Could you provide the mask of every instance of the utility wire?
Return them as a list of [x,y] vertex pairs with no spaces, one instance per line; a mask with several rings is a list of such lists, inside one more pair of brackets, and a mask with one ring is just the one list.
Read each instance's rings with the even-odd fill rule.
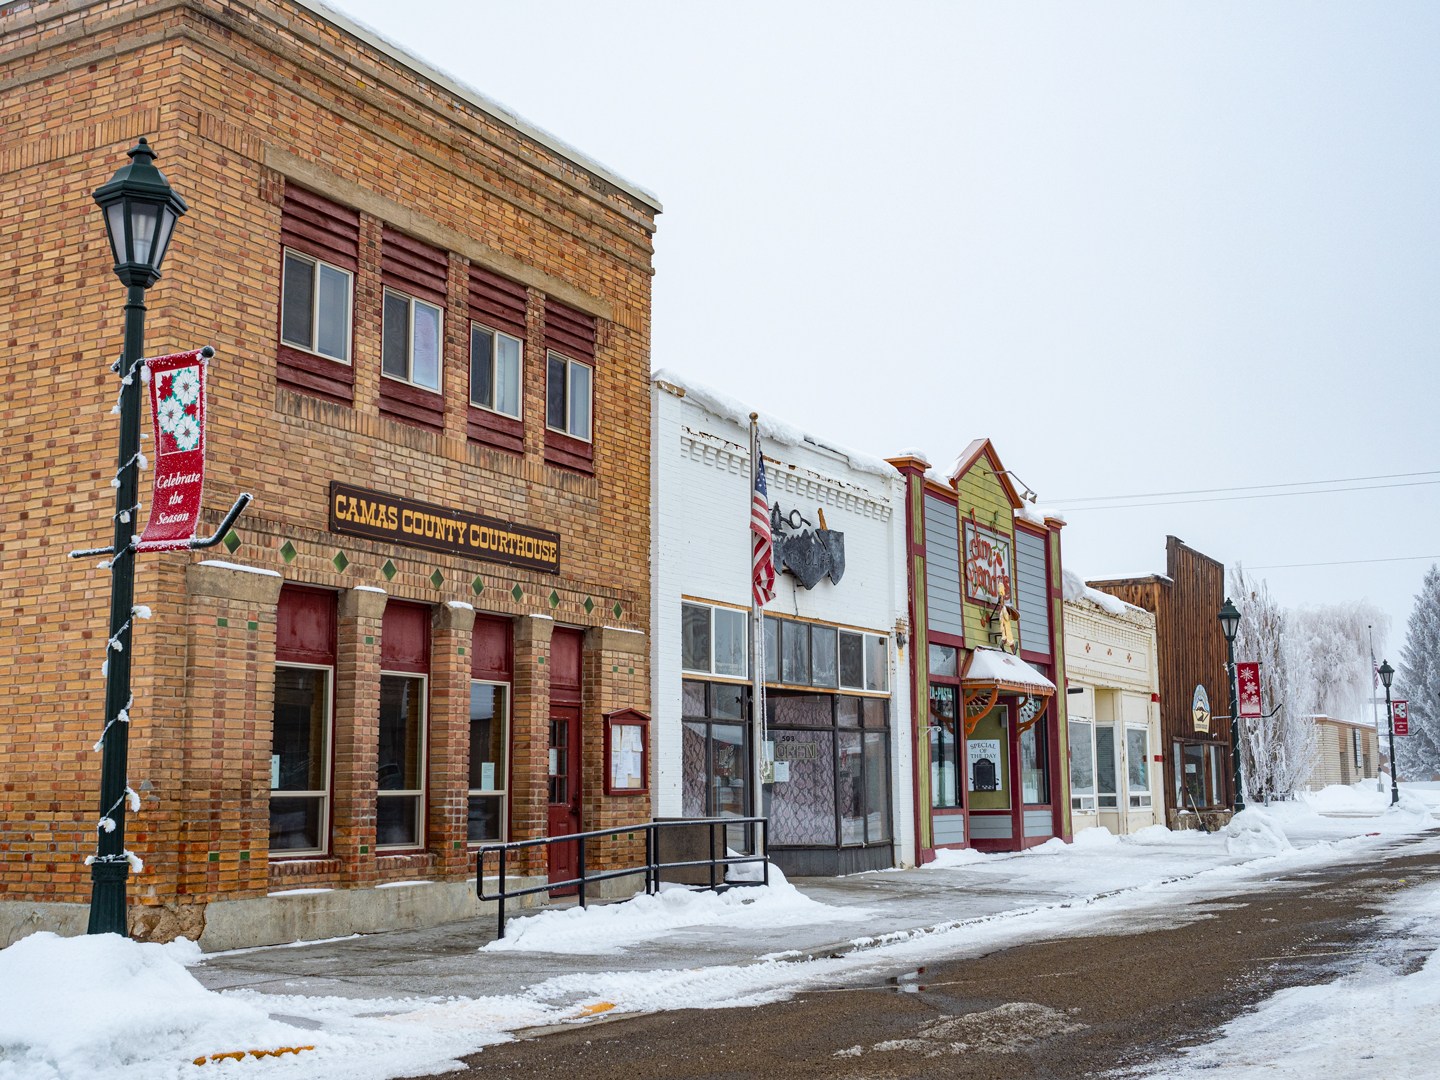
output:
[[1055,504],[1067,506],[1071,504],[1085,502],[1105,502],[1125,499],[1158,498],[1184,495],[1215,494],[1226,492],[1271,490],[1279,488],[1314,486],[1326,484],[1355,483],[1376,480],[1402,479],[1415,477],[1440,475],[1440,470],[1343,478],[1312,481],[1169,491],[1048,500]]
[[1244,566],[1245,571],[1260,570],[1317,567],[1385,563],[1408,561],[1440,561],[1440,555],[1398,557],[1371,559],[1341,560],[1336,561],[1293,564],[1274,564],[1255,566]]
[[1080,512],[1096,510],[1128,509],[1161,506],[1169,506],[1262,499],[1270,499],[1290,496],[1315,495],[1435,485],[1440,483],[1439,479],[1391,484],[1371,484],[1342,488],[1331,488],[1308,491],[1285,491],[1260,494],[1222,496],[1200,499],[1178,499],[1155,502],[1119,503],[1097,506],[1072,506],[1062,503],[1060,508],[1065,512]]

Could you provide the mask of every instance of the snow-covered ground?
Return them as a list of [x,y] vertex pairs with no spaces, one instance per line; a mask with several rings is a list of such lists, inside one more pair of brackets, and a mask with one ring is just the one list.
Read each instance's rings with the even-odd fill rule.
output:
[[[598,1014],[741,1006],[779,1000],[807,986],[845,981],[914,961],[922,963],[1049,935],[1118,932],[1177,914],[1177,905],[1212,895],[1262,889],[1276,873],[1370,858],[1376,845],[1433,828],[1440,785],[1403,785],[1402,805],[1393,809],[1371,783],[1326,790],[1297,803],[1249,810],[1221,834],[1173,833],[1156,826],[1124,839],[1088,829],[1069,845],[1054,841],[1020,855],[949,854],[927,868],[901,872],[947,892],[990,881],[1041,900],[967,918],[858,936],[845,955],[771,954],[743,964],[698,964],[672,970],[605,970],[608,960],[504,994],[481,997],[343,998],[233,990],[207,991],[190,970],[203,956],[188,942],[149,946],[109,936],[64,939],[41,932],[0,951],[0,1080],[160,1080],[208,1075],[368,1080],[447,1069],[459,1057],[538,1025],[582,1023]],[[1407,974],[1377,966],[1324,986],[1288,990],[1226,1027],[1222,1039],[1174,1060],[1158,1076],[1222,1067],[1227,1075],[1310,1076],[1343,1052],[1350,1076],[1407,1075],[1398,1063],[1431,1060],[1440,1052],[1440,1025],[1419,1022],[1440,1007],[1440,960],[1432,954],[1421,969]],[[717,895],[676,890],[624,904],[536,915],[511,922],[506,938],[485,951],[538,951],[611,956],[641,943],[721,928],[724,933],[826,924],[838,939],[855,920],[884,925],[881,911],[806,897],[777,873],[769,885]],[[1410,891],[1405,912],[1393,912],[1395,930],[1434,954],[1440,887]]]

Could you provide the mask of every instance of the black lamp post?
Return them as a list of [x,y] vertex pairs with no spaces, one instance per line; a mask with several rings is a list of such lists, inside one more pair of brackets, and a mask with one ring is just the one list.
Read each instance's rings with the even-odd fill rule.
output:
[[109,641],[106,652],[106,728],[103,745],[98,852],[91,863],[92,893],[88,932],[127,934],[126,889],[130,869],[123,842],[127,794],[128,723],[119,718],[129,710],[135,552],[132,547],[138,504],[141,385],[138,366],[144,355],[145,291],[156,281],[175,223],[188,207],[153,163],[155,154],[143,137],[127,154],[131,160],[93,194],[104,216],[117,276],[127,287],[123,356],[117,368],[121,376],[119,442]]
[[1234,793],[1234,809],[1237,813],[1245,808],[1242,770],[1241,739],[1242,730],[1238,710],[1238,690],[1236,684],[1236,669],[1234,657],[1234,645],[1242,615],[1227,596],[1218,614],[1227,645],[1227,666],[1232,742],[1232,774]]
[[1398,804],[1397,766],[1395,752],[1395,742],[1394,719],[1391,698],[1391,688],[1395,671],[1388,663],[1388,660],[1383,660],[1378,672],[1385,690],[1389,728],[1389,761],[1391,769],[1392,785],[1391,792],[1392,796],[1391,805]]

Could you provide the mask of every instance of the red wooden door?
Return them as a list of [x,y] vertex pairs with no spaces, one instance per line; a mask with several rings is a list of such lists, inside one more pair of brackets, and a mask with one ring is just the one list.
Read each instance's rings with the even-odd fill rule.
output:
[[[580,712],[579,707],[552,705],[549,727],[548,784],[549,788],[548,835],[558,836],[581,832],[580,797]],[[578,876],[578,845],[571,841],[549,845],[549,881],[566,881]],[[575,886],[553,890],[553,895],[567,895],[577,891]]]

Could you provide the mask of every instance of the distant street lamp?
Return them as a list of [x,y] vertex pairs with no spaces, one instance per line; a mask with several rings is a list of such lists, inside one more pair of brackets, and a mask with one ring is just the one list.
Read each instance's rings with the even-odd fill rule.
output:
[[123,355],[117,369],[121,377],[118,468],[113,553],[111,560],[112,588],[109,643],[106,652],[106,728],[103,745],[98,852],[91,864],[92,892],[88,932],[127,934],[126,891],[130,868],[123,841],[127,794],[128,723],[115,721],[129,710],[134,586],[134,538],[138,498],[141,413],[141,381],[138,368],[144,354],[145,291],[160,277],[160,268],[176,222],[188,207],[152,162],[156,155],[143,137],[128,153],[130,161],[92,195],[103,214],[114,261],[114,272],[127,288]]
[[1398,793],[1397,772],[1395,752],[1395,742],[1394,717],[1390,693],[1394,675],[1394,669],[1388,664],[1388,660],[1383,660],[1379,670],[1379,674],[1385,690],[1387,710],[1387,715],[1389,722],[1389,761],[1392,781],[1391,790],[1392,797],[1390,805],[1398,805]]
[[1234,645],[1242,615],[1227,596],[1218,614],[1227,645],[1227,667],[1232,747],[1232,776],[1234,795],[1234,811],[1239,812],[1245,809],[1241,751],[1240,744],[1242,730],[1238,710],[1238,689],[1236,683],[1236,668],[1234,656]]

